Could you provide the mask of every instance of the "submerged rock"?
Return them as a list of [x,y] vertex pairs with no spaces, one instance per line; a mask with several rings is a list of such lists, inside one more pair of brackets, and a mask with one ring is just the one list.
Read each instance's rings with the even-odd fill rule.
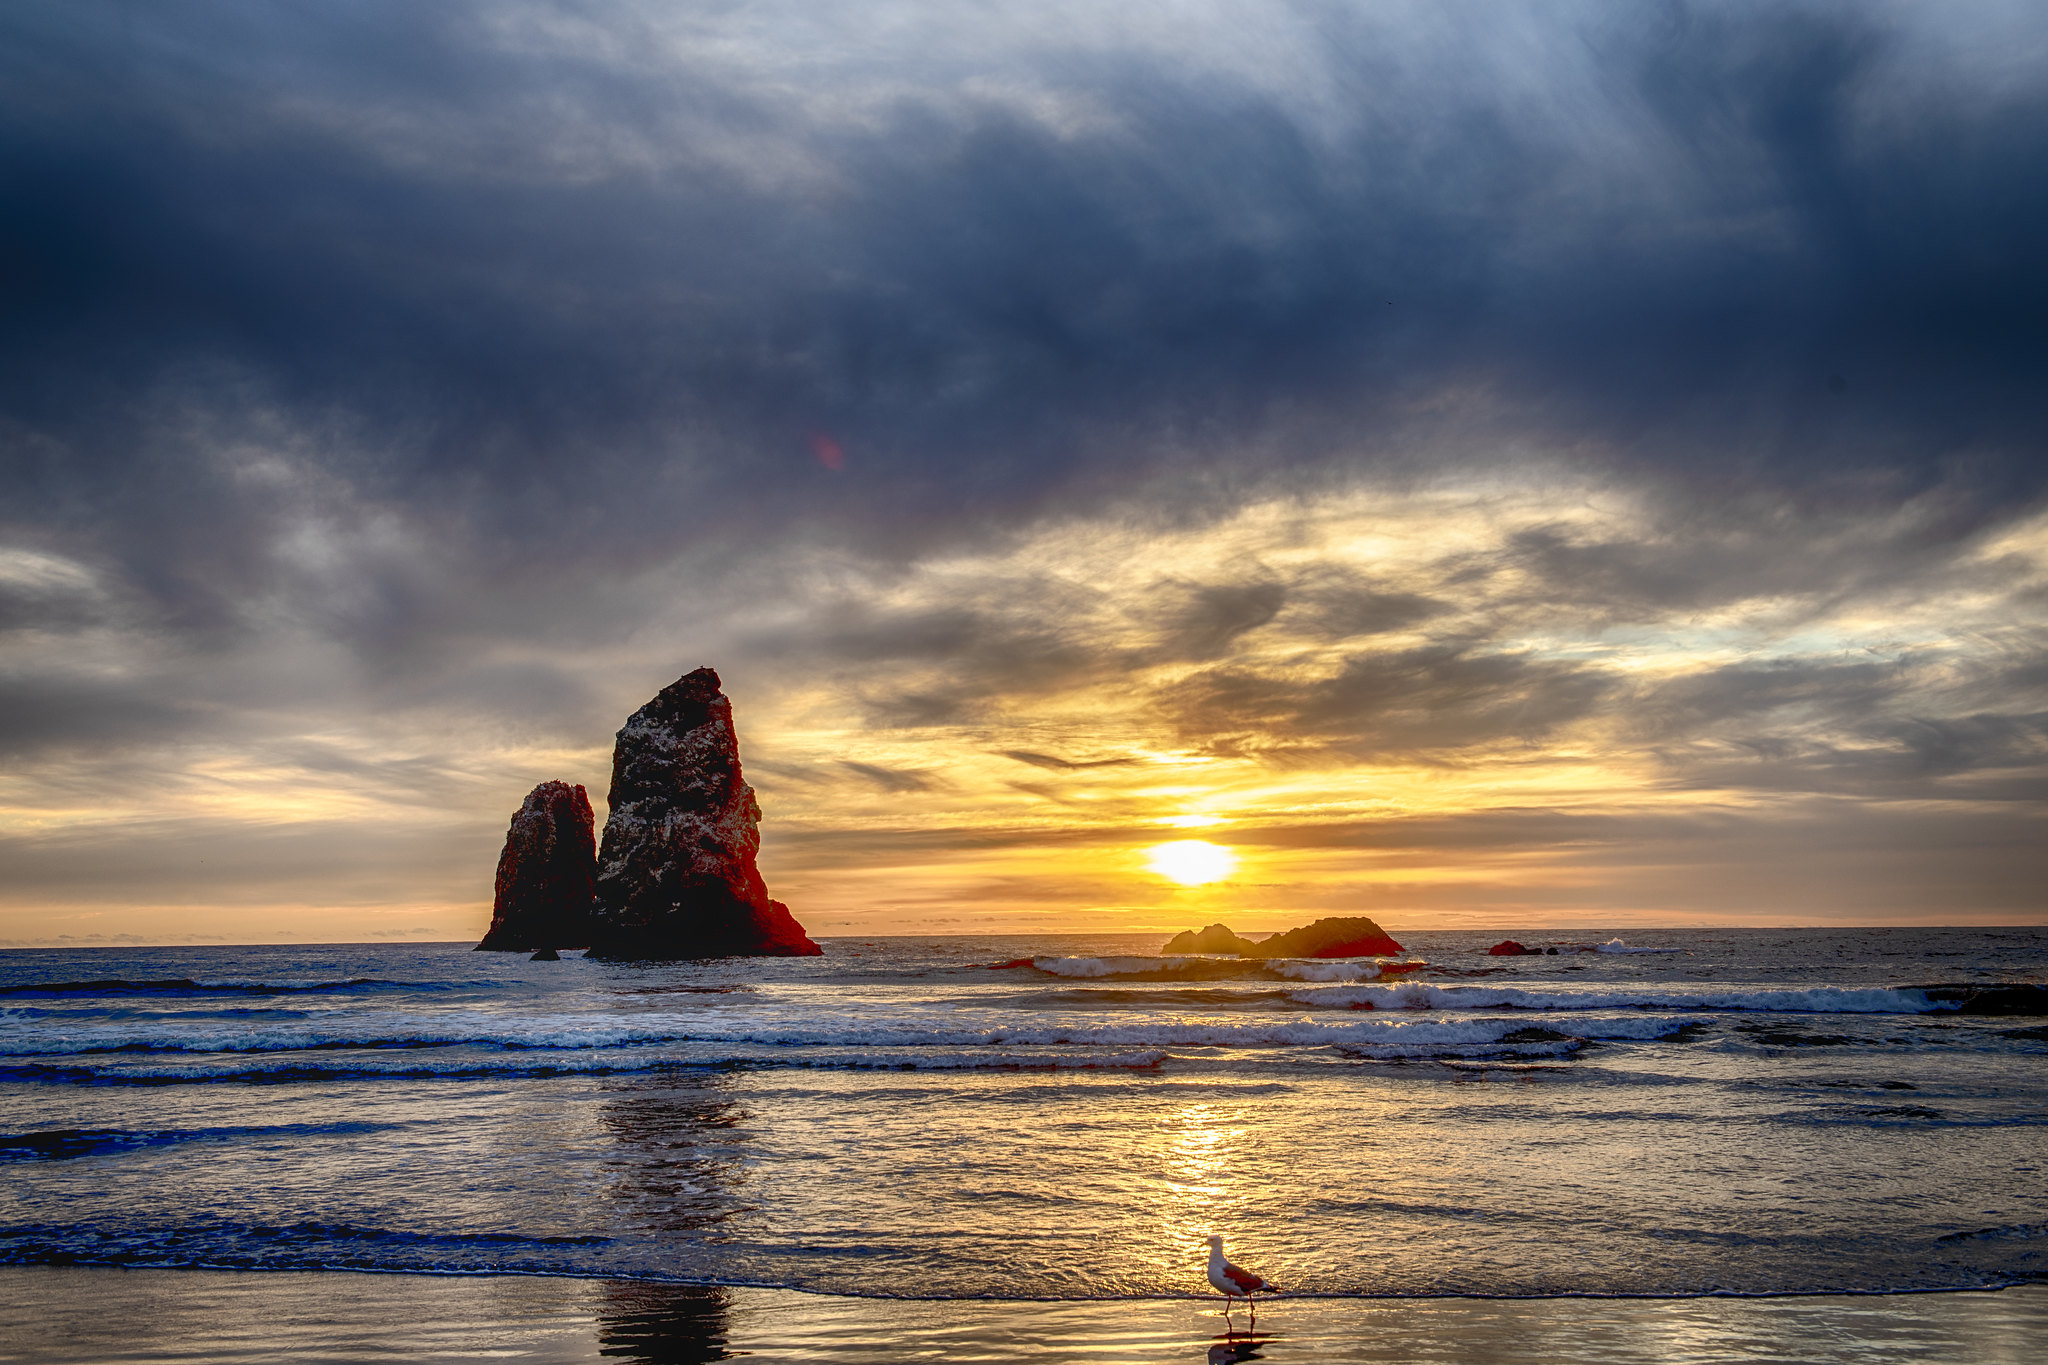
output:
[[2048,1016],[2048,984],[2032,983],[1977,985],[1931,985],[1918,988],[1932,1004],[1966,1015],[2010,1016]]
[[713,669],[699,668],[669,686],[631,716],[616,737],[608,817],[599,858],[590,956],[618,959],[671,959],[745,955],[774,956],[818,955],[822,952],[782,903],[770,899],[757,869],[759,804],[742,776],[729,702]]
[[548,780],[535,787],[512,818],[496,874],[492,924],[476,950],[509,951],[584,947],[590,942],[592,899],[596,864],[592,809],[583,786]]
[[1372,920],[1365,917],[1331,917],[1256,941],[1238,936],[1219,922],[1198,932],[1185,931],[1169,940],[1162,952],[1234,954],[1246,957],[1309,957],[1326,958],[1368,956],[1392,956],[1406,951]]

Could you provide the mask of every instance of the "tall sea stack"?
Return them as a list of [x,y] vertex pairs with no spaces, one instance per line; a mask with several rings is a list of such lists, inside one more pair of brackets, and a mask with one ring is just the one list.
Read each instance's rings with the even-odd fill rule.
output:
[[594,817],[584,786],[549,780],[535,787],[512,819],[496,873],[493,921],[477,950],[520,951],[583,947],[589,945],[595,864]]
[[785,906],[769,898],[757,867],[760,810],[753,791],[742,777],[730,706],[714,670],[700,667],[666,688],[632,715],[617,735],[607,821],[599,854],[589,956],[619,959],[673,959],[727,956],[802,956],[822,953]]

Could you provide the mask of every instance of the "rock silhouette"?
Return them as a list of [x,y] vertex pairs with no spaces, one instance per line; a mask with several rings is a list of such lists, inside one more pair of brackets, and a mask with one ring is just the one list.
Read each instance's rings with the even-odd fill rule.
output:
[[1406,951],[1375,922],[1367,917],[1331,917],[1256,941],[1240,937],[1221,924],[1210,925],[1198,933],[1185,931],[1170,940],[1162,951],[1231,954],[1248,957],[1312,957],[1323,958],[1396,955]]
[[1510,939],[1496,944],[1487,950],[1488,955],[1499,956],[1528,955],[1540,955],[1544,950],[1526,947],[1518,941]]
[[770,899],[757,867],[760,810],[753,791],[743,780],[729,702],[713,669],[699,668],[670,685],[632,715],[617,735],[607,820],[597,870],[590,956],[619,959],[671,959],[728,956],[802,956],[822,953],[782,903]]
[[596,865],[592,809],[583,786],[548,780],[535,787],[512,818],[497,869],[492,923],[477,950],[520,951],[583,947],[590,943],[594,877]]
[[1165,945],[1163,952],[1227,955],[1257,955],[1257,943],[1241,937],[1218,922],[1198,931],[1184,931],[1176,935]]
[[1374,921],[1366,917],[1331,917],[1261,940],[1257,945],[1257,955],[1267,957],[1317,957],[1391,956],[1406,951]]

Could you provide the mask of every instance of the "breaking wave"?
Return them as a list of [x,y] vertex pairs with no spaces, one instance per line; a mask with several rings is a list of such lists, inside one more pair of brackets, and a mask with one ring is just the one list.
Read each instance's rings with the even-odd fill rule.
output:
[[1256,959],[1190,956],[1186,957],[1041,957],[1000,964],[997,968],[1026,967],[1053,976],[1072,979],[1109,979],[1166,982],[1238,979],[1291,980],[1322,982],[1356,982],[1419,969],[1427,964],[1419,962],[1396,962],[1384,959]]
[[[505,1080],[739,1069],[970,1071],[1152,1069],[1166,1061],[1168,1053],[1160,1049],[1098,1052],[989,1050],[870,1050],[842,1048],[795,1054],[733,1049],[641,1057],[606,1054],[523,1059],[476,1057],[434,1059],[363,1057],[313,1063],[280,1058],[254,1064],[244,1061],[37,1063],[0,1066],[0,1082],[88,1085],[170,1085],[190,1083],[274,1084],[348,1079],[449,1080]],[[10,1151],[0,1141],[0,1160],[34,1155],[27,1149]],[[106,1150],[131,1144],[111,1140]]]
[[[62,1032],[10,1042],[14,1074],[35,1074],[33,1058],[95,1059],[93,1066],[133,1075],[183,1076],[190,1064],[147,1059],[176,1055],[233,1058],[232,1067],[255,1071],[457,1074],[482,1069],[494,1072],[630,1069],[666,1064],[761,1060],[754,1052],[707,1054],[706,1049],[761,1049],[778,1064],[798,1064],[805,1051],[856,1049],[889,1054],[879,1065],[895,1065],[945,1049],[1010,1050],[978,1053],[988,1064],[1016,1065],[1019,1049],[1304,1048],[1343,1046],[1459,1047],[1492,1043],[1525,1025],[1499,1014],[1416,1017],[1224,1015],[1195,1019],[1127,1019],[1093,1016],[1058,1024],[1036,1020],[1012,1026],[960,1027],[945,1012],[922,1016],[879,1020],[835,1019],[787,1026],[633,1028],[519,1024],[500,1018],[473,1021],[471,1027],[425,1026],[409,1037],[381,1030],[350,1038],[297,1028],[241,1029],[209,1036],[188,1032],[111,1044],[102,1034],[83,1040]],[[1648,1039],[1688,1027],[1688,1021],[1643,1014],[1575,1018],[1573,1032],[1584,1037]],[[254,1054],[291,1054],[300,1059],[252,1066],[242,1059]],[[418,1056],[428,1050],[462,1051],[444,1059]],[[501,1059],[507,1054],[548,1053],[547,1058]],[[347,1050],[346,1060],[308,1056]],[[206,1074],[221,1074],[222,1063],[207,1063]]]
[[[1171,1295],[1202,1287],[1195,1248],[1157,1257],[1131,1210],[1243,1204],[1244,1257],[1310,1294],[1669,1295],[1979,1288],[2042,1277],[2048,1213],[2027,1176],[2047,1123],[2048,939],[2040,931],[1639,933],[1681,955],[1599,951],[1625,929],[1582,930],[1554,956],[1492,957],[1498,933],[1406,934],[1396,959],[1246,959],[1164,952],[1153,935],[827,940],[825,957],[627,964],[470,953],[468,944],[0,953],[0,1089],[14,1105],[0,1135],[0,1261],[677,1277],[831,1292],[1002,1299],[1045,1292],[1046,1240],[1013,1237],[1016,1226],[1046,1228],[1096,1261],[1061,1296]],[[1802,1197],[1758,1200],[1749,1187],[1766,1176]],[[1364,1260],[1326,1255],[1338,1244],[1374,1248]],[[1996,1191],[1964,1207],[1960,1188]]]

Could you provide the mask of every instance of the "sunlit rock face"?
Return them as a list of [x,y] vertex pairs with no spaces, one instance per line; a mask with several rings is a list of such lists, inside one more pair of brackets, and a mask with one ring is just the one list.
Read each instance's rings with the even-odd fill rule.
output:
[[757,867],[760,809],[753,791],[743,780],[729,702],[713,669],[699,668],[669,686],[631,716],[617,735],[608,816],[598,863],[591,956],[621,959],[669,959],[748,955],[818,955],[821,951],[783,904],[770,899]]
[[589,943],[596,862],[593,812],[584,787],[550,780],[535,787],[513,817],[496,872],[493,922],[477,950],[512,951],[582,947]]

